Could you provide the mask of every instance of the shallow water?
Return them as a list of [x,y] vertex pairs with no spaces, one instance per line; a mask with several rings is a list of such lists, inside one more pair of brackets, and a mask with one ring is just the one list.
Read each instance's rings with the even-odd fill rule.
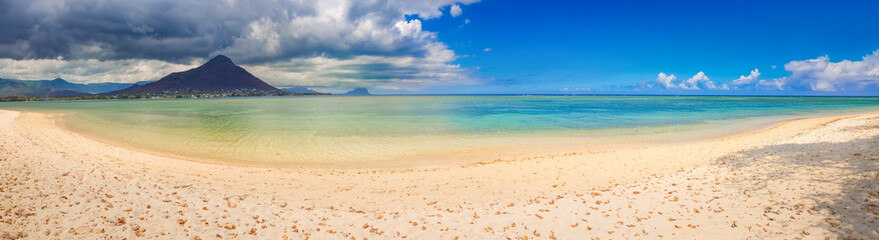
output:
[[186,157],[235,163],[258,164],[337,163],[392,161],[409,161],[477,150],[540,144],[557,146],[572,142],[585,143],[605,142],[646,143],[669,141],[683,141],[727,135],[782,120],[808,116],[853,113],[879,110],[879,98],[787,97],[682,97],[660,96],[373,96],[369,97],[286,97],[46,102],[0,103],[0,109],[66,113],[63,126],[94,138],[137,148]]

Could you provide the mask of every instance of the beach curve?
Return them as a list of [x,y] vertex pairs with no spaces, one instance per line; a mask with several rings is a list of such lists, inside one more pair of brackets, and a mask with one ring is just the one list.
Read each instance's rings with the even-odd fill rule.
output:
[[[407,236],[421,238],[555,237],[568,238],[585,235],[598,237],[673,236],[698,236],[706,227],[717,233],[730,232],[735,238],[810,235],[877,237],[875,217],[867,214],[853,221],[831,216],[835,207],[816,201],[812,208],[823,207],[804,219],[791,218],[786,225],[764,223],[762,217],[748,214],[767,211],[779,215],[789,210],[798,215],[810,208],[798,193],[754,195],[740,192],[754,186],[729,183],[760,181],[760,172],[772,173],[824,190],[846,191],[832,182],[817,183],[803,174],[779,174],[780,162],[797,162],[815,152],[819,161],[805,165],[845,178],[857,179],[864,187],[877,186],[868,174],[876,172],[877,113],[795,120],[744,135],[696,142],[602,151],[484,161],[413,168],[347,169],[319,168],[258,168],[201,163],[164,157],[97,142],[59,128],[50,115],[0,110],[0,135],[3,173],[1,234],[34,238],[85,235],[120,237],[143,236],[204,239],[231,236],[250,236],[263,238],[350,237],[390,238]],[[850,203],[868,209],[877,199],[865,191],[866,202]],[[772,198],[787,199],[786,204],[799,207],[765,209],[783,202]],[[859,163],[853,171],[834,166]],[[823,145],[829,138],[835,145]],[[768,191],[769,186],[753,191]]]

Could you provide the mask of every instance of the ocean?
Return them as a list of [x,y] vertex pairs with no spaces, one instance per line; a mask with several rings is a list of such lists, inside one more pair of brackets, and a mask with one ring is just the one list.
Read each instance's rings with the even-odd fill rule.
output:
[[500,158],[501,152],[520,156],[544,152],[575,152],[608,146],[691,141],[733,135],[755,130],[786,120],[807,117],[879,111],[879,98],[831,97],[736,97],[714,96],[369,96],[365,97],[270,97],[236,98],[89,101],[0,103],[0,109],[66,114],[59,123],[65,128],[97,140],[152,152],[203,161],[255,165],[414,163],[421,161],[450,161],[459,156]]

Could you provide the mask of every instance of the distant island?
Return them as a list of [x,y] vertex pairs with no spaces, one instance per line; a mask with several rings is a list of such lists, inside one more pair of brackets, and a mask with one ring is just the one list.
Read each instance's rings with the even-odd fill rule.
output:
[[366,88],[356,88],[352,90],[340,95],[347,96],[372,96]]
[[297,87],[282,88],[281,90],[294,93],[308,94],[309,93],[318,93],[318,92],[308,88],[300,86],[295,86]]
[[235,64],[226,56],[218,55],[199,67],[182,72],[172,73],[155,82],[141,82],[132,84],[116,83],[78,84],[68,82],[62,79],[35,81],[0,79],[0,101],[34,101],[57,100],[134,99],[171,98],[239,97],[250,96],[287,96],[310,95],[330,95],[305,88],[279,89],[266,83]]

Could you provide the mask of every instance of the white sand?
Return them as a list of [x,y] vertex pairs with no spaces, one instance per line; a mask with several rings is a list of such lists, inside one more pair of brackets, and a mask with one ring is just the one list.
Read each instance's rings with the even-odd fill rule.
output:
[[597,152],[573,149],[570,154],[495,160],[473,163],[401,169],[255,168],[207,164],[167,158],[100,143],[59,128],[51,115],[0,111],[0,238],[106,238],[211,239],[248,238],[335,239],[339,238],[494,239],[500,238],[581,239],[588,237],[609,238],[733,239],[752,238],[846,238],[879,239],[879,114],[797,120],[746,135],[701,142],[631,148]]

